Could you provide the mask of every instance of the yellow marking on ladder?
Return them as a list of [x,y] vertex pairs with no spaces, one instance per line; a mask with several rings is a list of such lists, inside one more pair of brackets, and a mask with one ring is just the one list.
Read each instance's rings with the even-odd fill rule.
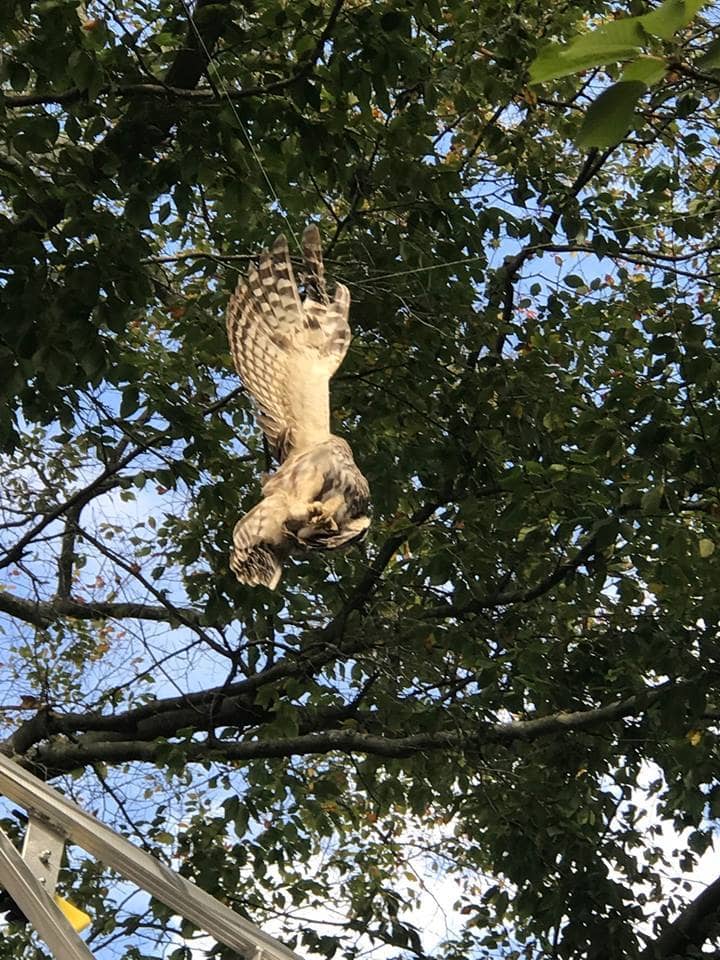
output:
[[79,933],[87,927],[91,922],[91,917],[68,901],[56,894],[53,899],[56,904],[68,920],[75,931]]

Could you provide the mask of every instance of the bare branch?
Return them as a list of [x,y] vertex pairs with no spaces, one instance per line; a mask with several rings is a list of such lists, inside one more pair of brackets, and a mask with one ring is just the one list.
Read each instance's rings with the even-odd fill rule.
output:
[[187,607],[175,608],[182,616],[181,621],[165,606],[154,606],[142,603],[104,602],[90,601],[86,603],[62,597],[49,601],[33,601],[17,597],[3,590],[0,594],[0,611],[38,627],[46,627],[64,617],[83,620],[120,619],[130,618],[174,624],[200,623],[202,611]]
[[[81,714],[57,714],[44,705],[28,720],[22,723],[6,743],[7,750],[20,754],[27,753],[35,744],[61,734],[71,737],[83,732],[83,743],[117,741],[149,741],[166,740],[189,728],[211,732],[214,743],[218,743],[214,733],[216,726],[224,725],[254,729],[260,724],[273,718],[273,707],[256,705],[251,695],[227,695],[223,687],[184,696],[153,701],[133,708],[123,713],[103,714],[93,712]],[[307,734],[334,727],[352,717],[358,718],[360,705],[375,680],[371,677],[350,702],[300,712],[298,734]]]
[[67,511],[58,564],[57,596],[66,599],[70,597],[72,585],[72,576],[75,558],[75,550],[77,530],[77,526],[83,505],[79,502]]
[[175,621],[191,629],[200,639],[217,652],[226,657],[234,657],[234,652],[212,638],[200,625],[196,616],[186,617],[182,609],[176,606],[169,598],[166,591],[157,589],[135,566],[124,559],[87,531],[81,529],[77,530],[83,538],[94,546],[98,551],[137,579],[166,609],[166,619]]
[[234,261],[249,262],[254,259],[253,255],[247,254],[235,254],[231,255],[221,254],[203,251],[182,251],[184,252],[168,255],[164,255],[148,257],[144,262],[149,263],[157,263],[162,264],[166,263],[179,262],[192,259],[207,259],[217,263],[234,262]]

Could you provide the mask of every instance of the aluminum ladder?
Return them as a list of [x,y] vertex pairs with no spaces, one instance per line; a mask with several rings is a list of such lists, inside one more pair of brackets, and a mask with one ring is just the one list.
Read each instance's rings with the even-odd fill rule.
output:
[[72,842],[225,945],[235,950],[243,960],[303,960],[300,956],[144,851],[136,847],[96,818],[12,760],[0,754],[0,793],[28,811],[29,820],[22,853],[17,850],[7,835],[0,828],[0,885],[12,898],[57,960],[93,960],[93,955],[69,919],[75,908],[53,896],[65,842]]

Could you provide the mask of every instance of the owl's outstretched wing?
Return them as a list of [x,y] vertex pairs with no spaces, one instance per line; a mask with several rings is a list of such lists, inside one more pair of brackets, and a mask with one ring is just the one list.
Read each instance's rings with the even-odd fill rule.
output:
[[235,366],[260,411],[259,422],[280,462],[293,451],[324,441],[329,435],[329,380],[341,363],[350,342],[348,318],[350,298],[347,288],[338,283],[332,301],[327,294],[319,232],[315,226],[309,226],[302,237],[305,263],[305,298],[301,300],[290,261],[286,239],[282,235],[239,282],[227,309],[227,331]]

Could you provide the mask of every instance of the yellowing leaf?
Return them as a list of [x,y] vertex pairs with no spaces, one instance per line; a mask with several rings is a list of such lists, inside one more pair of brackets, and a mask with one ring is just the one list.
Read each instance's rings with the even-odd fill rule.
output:
[[715,542],[707,538],[704,538],[699,541],[698,547],[701,558],[708,558],[715,552]]
[[698,746],[702,739],[702,732],[698,730],[691,730],[687,735],[688,742],[694,747]]

